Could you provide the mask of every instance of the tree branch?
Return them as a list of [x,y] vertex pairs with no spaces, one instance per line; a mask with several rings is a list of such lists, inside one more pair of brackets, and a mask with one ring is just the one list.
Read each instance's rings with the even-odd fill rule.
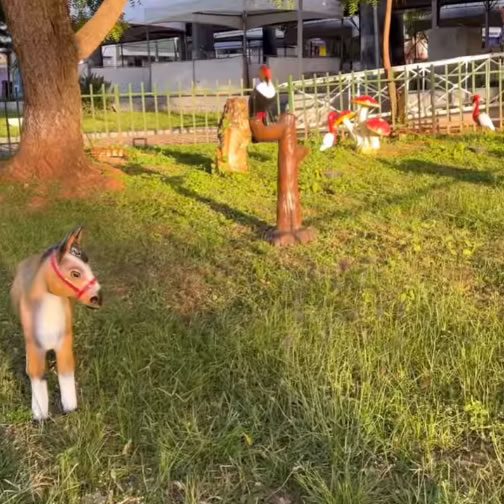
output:
[[93,16],[83,27],[79,29],[75,36],[78,48],[78,54],[79,60],[89,57],[105,38],[114,26],[121,15],[126,4],[127,0],[104,0],[101,5]]

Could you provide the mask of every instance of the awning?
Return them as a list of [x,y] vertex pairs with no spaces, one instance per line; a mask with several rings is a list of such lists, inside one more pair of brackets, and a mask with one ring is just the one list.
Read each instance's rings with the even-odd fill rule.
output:
[[128,28],[123,33],[119,41],[107,40],[102,43],[103,46],[125,43],[142,42],[146,40],[146,33],[149,32],[149,39],[153,41],[154,40],[171,39],[170,38],[178,37],[185,32],[185,23],[166,23],[159,25],[129,23]]
[[[271,25],[293,22],[297,21],[297,11],[293,9],[278,9],[273,2],[269,0],[224,0],[175,0],[164,8],[152,8],[144,10],[145,24],[154,24],[176,22],[198,23],[202,24],[224,26],[235,29],[242,29],[245,21],[248,29]],[[327,18],[337,18],[342,17],[342,11],[339,2],[323,0],[304,0],[303,20],[311,20]]]

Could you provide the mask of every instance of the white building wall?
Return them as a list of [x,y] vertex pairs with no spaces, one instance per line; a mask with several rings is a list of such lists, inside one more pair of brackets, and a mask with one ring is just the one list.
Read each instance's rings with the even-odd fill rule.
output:
[[127,92],[128,90],[129,84],[131,84],[133,92],[137,92],[141,90],[141,84],[143,81],[146,91],[150,91],[150,82],[149,69],[146,67],[114,67],[95,68],[90,71],[95,74],[102,76],[113,85],[118,84],[120,92]]
[[[191,89],[193,82],[196,88],[213,90],[218,89],[240,89],[243,77],[243,57],[233,57],[220,59],[159,63],[152,63],[152,67],[118,67],[92,68],[92,72],[103,77],[113,85],[118,84],[121,92],[127,92],[130,83],[134,92],[140,91],[142,81],[146,91],[152,91],[155,84],[159,92],[168,91],[187,90]],[[286,83],[290,74],[295,80],[299,78],[297,57],[269,57],[267,61],[271,68],[274,82]],[[305,75],[332,73],[337,73],[340,69],[340,58],[305,58],[303,65]],[[260,64],[252,63],[248,67],[250,82],[256,77]],[[82,72],[86,71],[83,65]]]
[[168,89],[174,91],[178,89],[191,89],[194,80],[195,88],[212,89],[219,87],[228,87],[239,88],[241,84],[241,80],[243,76],[243,59],[239,57],[222,59],[161,63],[156,63],[152,64],[152,85],[156,84],[159,90],[164,90]]
[[[289,57],[285,58],[281,57],[268,57],[267,61],[272,71],[273,80],[282,83],[287,81],[290,74],[295,81],[301,78],[298,69],[298,60],[294,57]],[[339,72],[341,63],[339,58],[319,57],[321,58],[304,58],[303,63],[303,74],[308,75],[315,74],[322,75],[328,72],[332,74]]]

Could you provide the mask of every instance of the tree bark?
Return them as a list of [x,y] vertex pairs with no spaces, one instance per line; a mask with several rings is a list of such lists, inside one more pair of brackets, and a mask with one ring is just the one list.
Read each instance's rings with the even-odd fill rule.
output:
[[248,106],[246,98],[240,97],[236,97],[227,99],[219,125],[218,134],[219,143],[216,153],[216,171],[220,173],[227,172],[248,172],[248,167],[247,159],[248,155],[248,146],[251,139],[251,135],[248,118]]
[[[60,179],[68,186],[82,182],[83,178],[92,178],[91,163],[85,155],[81,124],[81,106],[78,69],[79,59],[96,48],[101,41],[96,34],[92,37],[88,34],[89,28],[97,25],[93,18],[82,29],[84,36],[73,32],[66,0],[1,0],[8,27],[13,39],[14,50],[18,59],[23,80],[24,102],[24,120],[19,150],[7,164],[5,170],[8,177],[22,181]],[[117,18],[107,20],[107,30],[103,19],[104,11],[97,15],[103,29],[96,32],[107,34],[121,13],[116,9]],[[102,7],[107,4],[124,5],[124,0],[105,0]],[[85,41],[85,50],[79,48],[78,41]]]
[[393,78],[393,74],[390,57],[390,30],[393,4],[392,0],[386,0],[386,6],[383,37],[383,51],[384,67],[388,84],[388,89],[392,120],[394,123],[397,115],[397,96],[395,83]]
[[3,0],[2,4],[6,15],[9,30],[12,35],[14,48],[22,71],[24,96],[24,116],[22,137],[19,150],[8,167],[15,178],[28,178],[32,175],[39,178],[56,176],[63,166],[69,170],[73,170],[85,162],[82,135],[80,125],[80,92],[78,82],[78,51],[67,8],[66,2],[58,0],[25,0],[21,2],[14,0]]
[[127,0],[104,0],[94,15],[75,35],[78,48],[78,60],[87,58],[93,52],[109,33],[123,12]]

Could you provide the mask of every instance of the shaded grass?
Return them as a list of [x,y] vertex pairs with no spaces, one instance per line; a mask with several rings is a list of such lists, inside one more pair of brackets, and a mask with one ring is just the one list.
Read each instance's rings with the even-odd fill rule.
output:
[[[321,154],[315,150],[303,165],[300,178],[305,222],[319,228],[318,241],[305,247],[277,251],[262,241],[262,234],[275,218],[276,146],[251,146],[250,174],[223,178],[208,173],[215,152],[212,146],[171,147],[132,151],[125,192],[89,201],[54,201],[43,211],[26,210],[26,195],[11,187],[1,187],[3,219],[0,229],[0,280],[7,286],[17,261],[59,239],[76,222],[88,226],[87,249],[94,269],[105,289],[106,306],[97,314],[77,308],[75,325],[80,411],[38,427],[30,425],[29,388],[23,373],[22,340],[18,324],[9,311],[6,287],[0,295],[0,394],[0,502],[97,502],[108,496],[115,502],[142,496],[146,502],[389,503],[501,503],[504,491],[502,471],[504,350],[502,318],[504,227],[502,136],[449,138],[391,144],[379,158],[365,158],[344,147]],[[50,373],[51,399],[57,403],[56,377]],[[474,144],[482,150],[476,153],[466,148]]]

